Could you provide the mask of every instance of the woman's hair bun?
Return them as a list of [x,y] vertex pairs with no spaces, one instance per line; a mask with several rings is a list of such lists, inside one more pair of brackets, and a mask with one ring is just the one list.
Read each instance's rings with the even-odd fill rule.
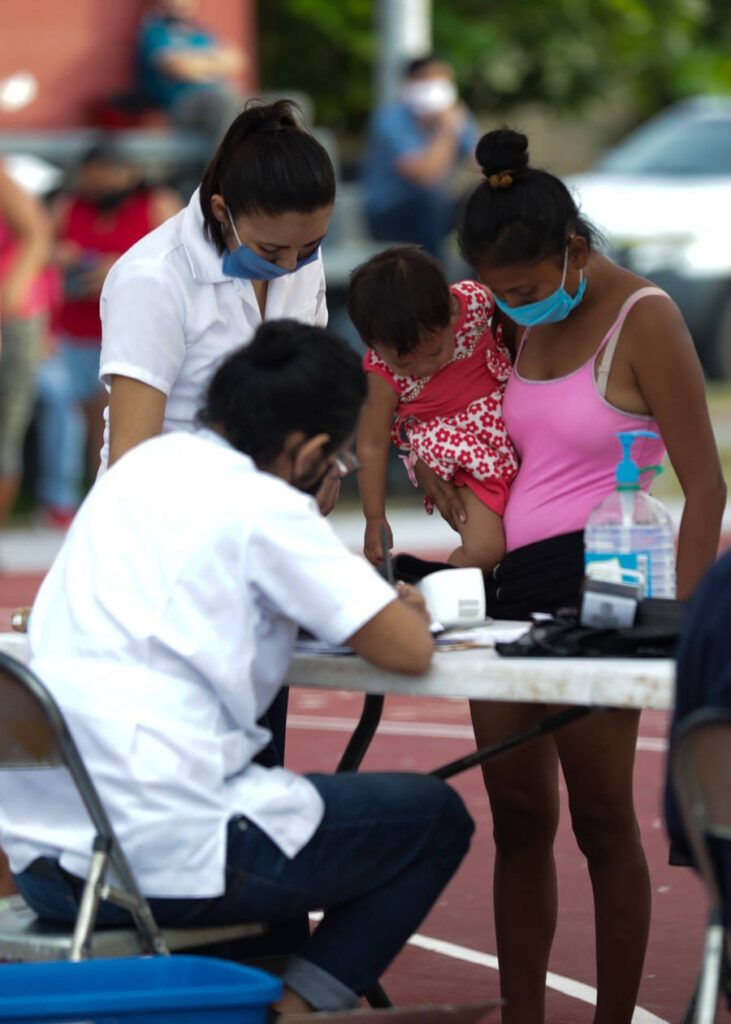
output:
[[475,155],[485,177],[507,171],[519,171],[524,169],[529,165],[528,140],[524,134],[504,128],[491,131],[482,136],[477,145]]
[[257,100],[249,101],[246,106],[245,111],[251,131],[263,133],[276,131],[283,128],[300,128],[302,117],[302,112],[300,108],[293,100],[281,99],[271,103],[263,103]]

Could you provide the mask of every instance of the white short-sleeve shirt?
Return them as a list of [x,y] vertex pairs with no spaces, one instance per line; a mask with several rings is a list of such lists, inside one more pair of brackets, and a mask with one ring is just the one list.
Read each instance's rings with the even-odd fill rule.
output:
[[[394,592],[365,561],[347,551],[311,498],[272,475],[258,471],[250,460],[209,430],[156,437],[135,448],[98,482],[83,504],[34,604],[30,633],[32,666],[57,699],[145,894],[162,897],[212,897],[223,893],[227,820],[239,813],[252,820],[291,858],[310,840],[323,815],[322,799],[308,780],[283,768],[268,769],[251,762],[271,737],[257,722],[277,694],[290,659],[298,624],[331,643],[346,640],[394,599]],[[84,876],[89,864],[93,830],[65,771],[0,773],[0,843],[17,873],[40,855],[55,857],[70,872]]]
[[[214,244],[205,237],[199,192],[195,191],[187,207],[140,240],[115,263],[105,281],[101,297],[102,340],[100,378],[108,389],[112,375],[123,375],[148,384],[167,395],[163,431],[191,429],[207,385],[220,361],[235,349],[249,342],[263,320],[251,281],[224,275],[221,258]],[[287,317],[323,327],[327,322],[323,263],[321,257],[297,271],[269,281],[265,320]],[[107,468],[109,437],[107,409],[105,416],[105,434],[101,457],[101,472]]]

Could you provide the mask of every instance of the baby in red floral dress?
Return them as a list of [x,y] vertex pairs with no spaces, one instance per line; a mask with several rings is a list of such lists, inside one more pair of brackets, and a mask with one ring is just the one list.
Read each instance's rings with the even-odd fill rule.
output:
[[[443,479],[462,487],[466,521],[456,524],[462,543],[449,557],[449,564],[490,569],[504,556],[503,514],[510,484],[519,466],[502,418],[502,396],[511,368],[510,356],[502,343],[499,327],[494,335],[491,328],[495,306],[491,295],[480,283],[465,281],[449,286],[439,263],[417,246],[394,246],[366,262],[352,273],[348,295],[349,316],[369,349],[363,360],[368,376],[368,394],[358,430],[357,451],[363,465],[358,478],[366,521],[364,553],[373,564],[383,561],[383,529],[390,548],[393,542],[385,511],[388,452],[391,440],[399,447],[413,484],[418,486],[413,467],[420,460]],[[431,503],[425,498],[426,511],[432,513]]]

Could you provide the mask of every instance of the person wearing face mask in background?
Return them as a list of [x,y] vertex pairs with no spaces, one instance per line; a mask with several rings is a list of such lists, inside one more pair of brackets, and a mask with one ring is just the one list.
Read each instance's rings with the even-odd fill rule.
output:
[[[640,440],[639,465],[660,464],[666,449],[686,498],[677,549],[678,596],[687,599],[716,555],[726,491],[708,411],[701,368],[689,332],[673,302],[650,282],[618,266],[597,249],[595,235],[560,178],[530,165],[526,137],[509,129],[487,133],[475,152],[485,178],[468,200],[459,234],[462,251],[496,299],[506,339],[512,334],[516,355],[503,402],[504,420],[521,462],[504,513],[507,554],[487,581],[489,615],[520,619],[578,604],[583,574],[583,532],[589,513],[614,489],[619,430],[648,429],[659,437]],[[492,810],[496,848],[494,898],[504,1024],[539,1024],[544,1018],[545,976],[557,914],[553,842],[558,820],[558,764],[567,788],[573,830],[586,860],[593,889],[596,924],[597,1001],[594,1024],[630,1024],[642,974],[650,914],[650,885],[632,797],[632,774],[640,712],[624,709],[582,720],[493,761],[483,771]],[[481,747],[533,726],[546,710],[523,704],[473,702],[471,709],[477,744]],[[462,521],[468,514],[457,490],[419,464],[415,469],[423,487],[449,522]]]
[[74,190],[60,196],[55,209],[55,260],[63,275],[63,295],[57,318],[59,337],[55,354],[40,366],[38,376],[38,468],[37,495],[49,525],[67,527],[80,500],[85,468],[92,479],[98,470],[103,431],[103,413],[107,396],[98,379],[102,329],[99,313],[99,298],[105,277],[116,260],[137,241],[180,209],[179,197],[169,189],[145,185],[140,169],[111,142],[106,140],[94,145],[79,162]]
[[363,166],[364,210],[369,231],[376,240],[419,244],[437,258],[442,260],[445,237],[454,229],[456,198],[452,191],[454,174],[459,165],[470,157],[477,137],[474,120],[458,97],[452,67],[432,54],[412,61],[407,65],[397,98],[376,109],[370,123]]

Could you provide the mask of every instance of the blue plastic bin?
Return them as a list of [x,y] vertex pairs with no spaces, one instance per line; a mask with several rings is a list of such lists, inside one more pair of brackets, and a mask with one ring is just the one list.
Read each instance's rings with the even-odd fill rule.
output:
[[144,1024],[265,1024],[268,1007],[280,997],[283,986],[278,979],[260,970],[230,962],[204,957],[177,955],[168,957],[135,957],[74,962],[29,963],[0,965],[0,1024]]

